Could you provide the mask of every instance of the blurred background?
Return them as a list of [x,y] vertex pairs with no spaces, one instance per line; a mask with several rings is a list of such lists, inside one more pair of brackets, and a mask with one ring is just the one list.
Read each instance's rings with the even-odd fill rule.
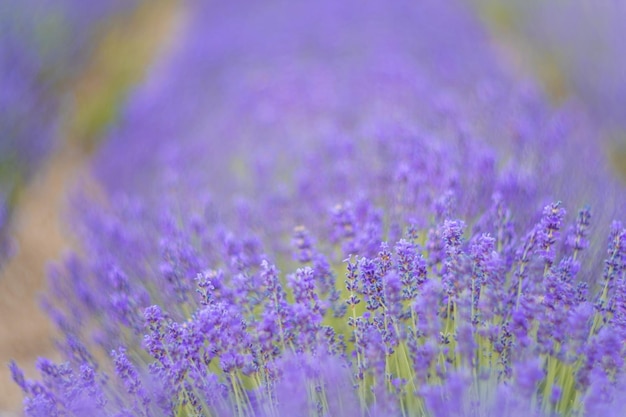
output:
[[[186,2],[182,0],[5,0],[0,5],[0,417],[18,415],[21,402],[19,388],[12,383],[6,364],[13,358],[32,373],[36,356],[54,357],[53,329],[38,308],[38,294],[45,286],[46,262],[59,258],[69,247],[77,250],[65,221],[67,200],[75,184],[89,182],[88,158],[107,137],[134,86],[141,81],[160,55],[169,49],[186,20]],[[522,78],[533,77],[540,81],[555,106],[572,103],[585,109],[599,133],[597,146],[605,151],[607,163],[626,181],[626,10],[626,4],[613,1],[558,0],[547,2],[536,0],[468,0],[474,13],[489,34],[494,48]]]

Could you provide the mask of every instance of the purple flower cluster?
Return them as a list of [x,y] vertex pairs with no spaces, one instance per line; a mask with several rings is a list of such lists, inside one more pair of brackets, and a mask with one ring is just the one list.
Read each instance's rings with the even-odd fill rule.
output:
[[[97,200],[84,193],[75,199],[82,251],[52,269],[44,307],[65,337],[59,344],[65,363],[40,362],[41,381],[27,381],[13,364],[14,379],[25,391],[25,411],[28,416],[234,416],[569,416],[616,412],[624,386],[626,322],[626,228],[609,218],[624,216],[624,190],[600,163],[602,156],[592,145],[593,131],[577,108],[552,109],[531,82],[519,83],[501,62],[469,9],[455,2],[361,1],[273,2],[264,5],[242,0],[233,5],[191,3],[187,29],[134,95],[122,123],[95,159],[95,171],[105,190]],[[573,145],[589,169],[583,173],[563,149]],[[583,206],[577,216],[565,212]]]

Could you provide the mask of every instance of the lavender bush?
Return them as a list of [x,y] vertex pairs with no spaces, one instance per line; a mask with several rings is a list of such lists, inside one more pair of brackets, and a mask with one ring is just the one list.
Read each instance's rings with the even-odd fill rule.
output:
[[13,363],[13,377],[25,392],[24,412],[29,416],[435,416],[589,416],[618,414],[624,383],[626,228],[610,219],[624,217],[624,190],[602,164],[602,156],[593,145],[594,133],[583,113],[573,106],[553,110],[531,81],[516,79],[494,51],[468,8],[455,2],[275,2],[261,5],[241,0],[232,6],[190,2],[187,29],[134,95],[124,119],[94,161],[94,171],[105,192],[95,198],[86,191],[76,196],[77,230],[83,244],[81,252],[52,268],[44,306],[65,337],[58,344],[65,363],[39,359],[40,381],[29,381]]

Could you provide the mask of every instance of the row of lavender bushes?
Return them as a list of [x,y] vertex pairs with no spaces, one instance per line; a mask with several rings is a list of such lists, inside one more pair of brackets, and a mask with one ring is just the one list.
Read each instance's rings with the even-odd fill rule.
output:
[[64,103],[68,101],[68,86],[82,69],[82,65],[88,58],[96,36],[110,18],[119,13],[130,10],[137,3],[133,0],[96,1],[58,0],[5,0],[0,7],[0,266],[13,251],[9,235],[9,213],[18,191],[57,144]]
[[43,307],[64,335],[58,346],[64,362],[39,359],[40,380],[27,380],[16,364],[11,365],[14,378],[24,391],[26,416],[495,416],[618,416],[623,407],[626,306],[626,228],[616,220],[624,217],[624,188],[604,164],[592,124],[575,104],[553,109],[532,80],[519,80],[493,48],[491,40],[464,3],[431,1],[256,2],[243,0],[227,4],[189,2],[185,30],[131,98],[124,118],[93,161],[94,172],[104,191],[95,198],[86,190],[75,198],[76,230],[84,246],[52,269]]
[[[490,0],[474,0],[486,14],[497,15],[510,24],[509,30],[525,39],[539,59],[544,58],[543,67],[538,72],[547,76],[549,81],[562,85],[551,88],[562,90],[560,94],[576,93],[586,104],[589,111],[604,129],[621,130],[623,134],[626,113],[623,104],[626,99],[626,47],[622,41],[626,33],[626,5],[621,2],[612,2],[590,3],[584,0],[544,2],[539,0],[494,2]],[[571,31],[574,26],[577,30]],[[625,138],[621,137],[622,144]]]

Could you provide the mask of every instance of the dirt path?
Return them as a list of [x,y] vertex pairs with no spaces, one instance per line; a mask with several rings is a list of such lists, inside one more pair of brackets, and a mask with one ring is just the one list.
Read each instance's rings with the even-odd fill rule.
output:
[[20,194],[12,218],[11,233],[19,249],[0,274],[0,417],[20,416],[22,397],[20,390],[11,380],[7,364],[12,359],[16,360],[29,376],[35,376],[34,363],[37,357],[42,356],[57,359],[53,344],[54,330],[38,305],[38,294],[45,288],[45,271],[47,262],[59,259],[72,245],[67,226],[63,222],[63,214],[67,212],[67,198],[76,182],[88,178],[87,159],[94,139],[115,116],[116,111],[128,88],[142,78],[149,63],[161,48],[165,48],[182,19],[181,7],[176,0],[155,0],[147,2],[131,15],[112,23],[104,32],[84,73],[70,88],[75,104],[66,121],[60,146]]
[[7,265],[0,279],[0,315],[2,322],[0,329],[0,359],[2,363],[0,370],[0,410],[15,410],[21,404],[21,394],[18,387],[12,383],[6,364],[11,359],[15,359],[30,375],[34,374],[34,359],[39,356],[55,357],[52,341],[53,328],[38,307],[37,294],[43,287],[46,260],[58,259],[63,249],[67,247],[69,242],[58,216],[65,208],[66,187],[69,180],[77,177],[82,169],[82,160],[73,152],[66,150],[52,157],[47,166],[33,180],[21,196],[13,218],[13,236],[19,246],[19,252]]

